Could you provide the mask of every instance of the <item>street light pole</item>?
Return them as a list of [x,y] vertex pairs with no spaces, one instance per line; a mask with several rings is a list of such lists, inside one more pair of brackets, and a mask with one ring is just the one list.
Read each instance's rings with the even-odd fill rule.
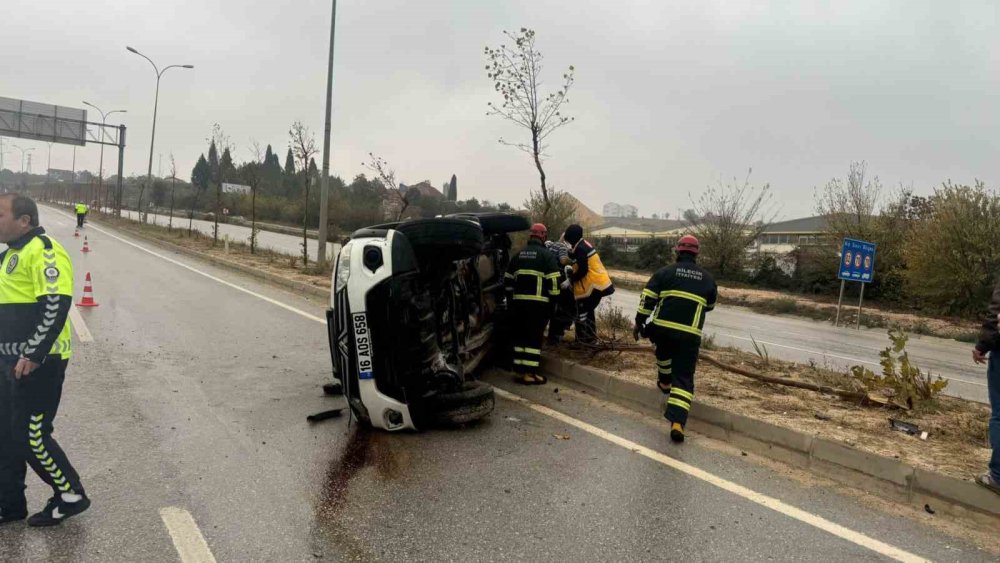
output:
[[[156,89],[154,101],[154,111],[152,125],[150,152],[147,174],[147,181],[148,187],[152,187],[151,173],[154,150],[155,138],[156,120],[158,108],[158,95],[160,80],[163,74],[168,70],[172,68],[178,68],[193,69],[194,65],[170,65],[160,70],[154,62],[148,57],[139,52],[134,48],[127,46],[127,50],[144,58],[152,65],[156,74]],[[137,210],[140,214],[142,210]]]
[[126,113],[126,110],[113,110],[106,113],[97,106],[86,101],[83,101],[84,104],[97,110],[102,116],[101,141],[100,150],[99,173],[98,195],[98,199],[100,199],[103,188],[103,162],[105,129],[107,117],[115,113]]
[[329,170],[330,148],[332,103],[332,80],[334,49],[336,10],[336,0],[332,0],[332,8],[326,94],[326,110],[324,132],[323,161],[322,166],[320,208],[320,220],[317,244],[317,264],[321,269],[326,265],[329,215]]

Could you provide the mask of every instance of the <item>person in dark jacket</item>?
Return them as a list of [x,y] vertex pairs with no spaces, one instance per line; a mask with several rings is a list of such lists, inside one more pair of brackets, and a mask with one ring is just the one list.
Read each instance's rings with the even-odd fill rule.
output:
[[977,477],[977,483],[1000,495],[1000,329],[1000,283],[994,289],[988,309],[988,314],[980,332],[979,340],[972,352],[974,362],[980,364],[988,362],[987,373],[988,394],[991,407],[991,417],[989,421],[989,436],[992,454],[987,471]]
[[684,442],[684,430],[694,394],[694,377],[706,313],[714,309],[717,299],[717,286],[711,275],[695,262],[701,246],[695,236],[685,235],[678,242],[674,250],[677,254],[677,262],[656,272],[647,283],[641,295],[633,332],[636,342],[642,336],[648,337],[656,347],[656,362],[658,374],[658,387],[668,398],[665,416],[671,425],[671,439],[676,442]]
[[513,334],[513,368],[520,383],[531,385],[546,384],[546,378],[540,374],[541,350],[545,328],[551,315],[553,306],[560,293],[559,278],[560,274],[557,259],[544,245],[547,235],[547,228],[542,224],[536,224],[531,227],[529,240],[525,248],[512,258],[505,278],[508,295],[512,303],[511,311],[515,326]]
[[[556,299],[549,325],[547,344],[555,345],[560,343],[565,332],[573,323],[576,318],[576,303],[572,291],[562,291]],[[569,279],[572,273],[571,261],[569,257],[570,247],[564,240],[558,241],[546,241],[545,246],[556,258],[561,268],[559,281],[561,286]]]
[[572,289],[577,308],[576,329],[576,341],[590,345],[596,341],[597,336],[596,319],[596,311],[602,299],[613,294],[615,290],[611,279],[595,247],[583,238],[582,226],[574,224],[567,228],[563,238],[571,246],[570,257],[574,262],[572,273],[561,287],[567,290]]

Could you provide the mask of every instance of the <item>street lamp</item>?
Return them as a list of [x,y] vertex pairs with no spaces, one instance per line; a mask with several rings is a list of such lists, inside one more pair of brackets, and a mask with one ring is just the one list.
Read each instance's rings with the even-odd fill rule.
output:
[[[152,162],[154,152],[155,134],[156,120],[158,105],[158,93],[161,76],[171,68],[178,68],[193,69],[194,65],[170,65],[160,70],[152,60],[132,47],[126,46],[127,50],[144,58],[152,65],[156,74],[156,91],[154,103],[154,111],[152,125],[150,152],[147,175],[147,182],[150,187],[152,186],[151,174]],[[121,204],[121,194],[119,194],[119,207]]]
[[83,101],[82,103],[97,110],[102,116],[101,142],[99,169],[99,176],[98,197],[99,199],[103,189],[103,170],[104,134],[107,117],[115,113],[126,113],[127,110],[113,110],[106,113],[97,106],[86,101]]

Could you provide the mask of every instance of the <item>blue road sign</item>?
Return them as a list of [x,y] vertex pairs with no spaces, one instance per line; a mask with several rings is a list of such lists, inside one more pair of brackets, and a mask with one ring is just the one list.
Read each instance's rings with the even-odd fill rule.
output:
[[873,279],[875,261],[876,245],[869,242],[851,239],[844,239],[840,258],[839,275],[839,279],[864,283],[870,283]]

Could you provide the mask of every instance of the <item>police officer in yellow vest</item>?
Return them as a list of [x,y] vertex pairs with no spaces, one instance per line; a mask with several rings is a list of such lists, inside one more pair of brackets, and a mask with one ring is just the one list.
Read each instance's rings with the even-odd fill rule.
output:
[[87,509],[90,504],[77,473],[52,435],[54,419],[58,410],[66,368],[72,352],[68,314],[72,306],[73,278],[72,264],[65,250],[40,227],[37,206],[30,198],[16,194],[0,194],[0,241],[8,246],[0,254],[0,525],[26,519],[25,479],[27,464],[53,491],[53,496],[42,511],[27,519],[30,526],[52,526]]
[[83,228],[85,218],[89,210],[88,206],[85,203],[79,202],[75,204],[75,210],[77,218],[77,228]]
[[636,341],[643,335],[648,336],[656,347],[655,354],[658,373],[658,387],[668,397],[665,415],[671,425],[671,439],[676,442],[684,441],[684,429],[693,400],[695,371],[706,313],[714,309],[717,299],[717,286],[710,273],[695,262],[701,248],[698,239],[690,234],[680,238],[674,250],[678,254],[676,263],[660,269],[648,281],[641,295],[633,333]]
[[563,289],[572,289],[577,305],[576,332],[576,341],[583,343],[595,343],[597,334],[596,323],[596,310],[603,297],[612,295],[615,290],[612,281],[595,248],[587,241],[583,239],[583,228],[575,223],[566,229],[563,238],[571,247],[569,255],[575,262],[572,273],[564,283]]

